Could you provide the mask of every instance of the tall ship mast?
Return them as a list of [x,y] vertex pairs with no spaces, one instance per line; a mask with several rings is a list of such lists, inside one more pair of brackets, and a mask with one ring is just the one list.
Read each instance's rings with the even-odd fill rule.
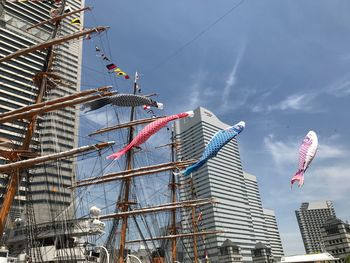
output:
[[[0,68],[5,75],[14,77],[15,68],[20,67],[28,71],[24,79],[29,79],[30,85],[24,85],[21,76],[16,76],[23,88],[20,94],[28,94],[28,98],[17,106],[1,108],[0,121],[4,134],[0,141],[0,172],[4,177],[0,213],[0,233],[3,245],[8,246],[8,252],[20,262],[97,262],[124,262],[132,259],[132,244],[142,242],[150,255],[146,257],[153,262],[177,262],[177,241],[183,238],[194,239],[194,255],[190,262],[200,262],[196,248],[197,238],[217,233],[217,231],[198,231],[196,208],[205,205],[214,205],[215,199],[198,199],[178,200],[176,192],[182,185],[178,179],[179,172],[197,160],[175,160],[175,148],[182,144],[177,142],[173,132],[169,132],[171,156],[170,160],[159,162],[165,158],[154,149],[161,144],[156,140],[147,151],[148,139],[163,128],[173,129],[171,123],[177,119],[191,117],[191,112],[174,113],[164,117],[158,110],[163,106],[150,94],[140,93],[137,73],[134,80],[132,93],[123,93],[109,86],[88,89],[80,92],[75,87],[80,84],[79,67],[74,70],[67,69],[64,61],[69,61],[69,51],[80,47],[82,38],[91,39],[92,35],[104,32],[108,27],[75,30],[73,25],[82,26],[82,13],[91,8],[78,6],[74,1],[2,1],[0,7],[0,16],[6,27],[0,31],[5,38],[18,30],[28,35],[28,40],[22,39],[25,44],[1,49]],[[76,147],[78,142],[76,134],[78,113],[80,103],[94,115],[94,111],[112,104],[118,122],[92,131],[88,140],[96,140],[86,146]],[[146,202],[142,201],[143,188],[151,176],[154,181],[170,173],[170,182],[165,185],[157,184],[159,188],[171,187],[170,202],[164,203],[164,198],[153,197]],[[129,80],[129,75],[113,64],[99,46],[94,47],[110,72]],[[23,25],[23,19],[16,16],[17,10],[45,13],[44,20],[31,19],[29,24]],[[193,227],[182,233],[178,215],[179,210],[190,218]],[[21,205],[18,200],[19,212],[11,219],[11,209],[16,205],[21,188],[25,195],[25,209],[21,211]],[[113,141],[93,138],[111,132],[120,134]],[[78,213],[78,203],[85,203],[84,198],[89,199],[86,203],[97,204]],[[165,240],[171,240],[171,256],[165,256]],[[104,194],[93,199],[91,193],[101,186]],[[73,167],[82,168],[84,175],[76,179]],[[48,210],[39,205],[47,197]],[[101,198],[114,200],[111,205],[101,202]],[[73,126],[73,132],[66,130],[64,126]],[[33,33],[39,36],[39,41],[34,41]],[[121,151],[111,154],[115,149],[124,147]],[[106,183],[113,187],[106,192]],[[15,126],[17,134],[10,135]],[[37,187],[45,182],[47,188]],[[94,167],[88,162],[94,158]],[[87,164],[79,167],[78,161]],[[156,189],[154,184],[148,194]],[[28,65],[35,60],[35,67]],[[98,161],[101,169],[95,169]],[[42,193],[42,199],[34,199]],[[158,214],[162,215],[162,220],[157,219]],[[129,116],[124,123],[120,120]],[[170,222],[171,230],[165,222]],[[136,231],[131,233],[131,225]],[[114,161],[105,160],[106,156]],[[21,30],[15,28],[22,25]],[[102,211],[97,207],[102,205]]]

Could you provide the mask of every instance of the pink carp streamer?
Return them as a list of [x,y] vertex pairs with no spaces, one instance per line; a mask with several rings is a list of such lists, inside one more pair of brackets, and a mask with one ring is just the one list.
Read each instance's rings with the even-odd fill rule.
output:
[[183,118],[188,117],[193,117],[193,111],[188,111],[190,112],[185,112],[158,119],[158,120],[152,122],[143,128],[138,134],[131,142],[131,143],[118,152],[110,155],[106,158],[109,159],[113,159],[115,160],[119,158],[126,153],[131,149],[136,146],[138,146],[142,144],[146,141],[154,134],[160,130],[162,128],[167,125],[167,123],[174,120]]
[[296,181],[298,181],[298,186],[300,187],[303,185],[304,181],[304,174],[316,154],[318,146],[318,139],[316,133],[313,131],[309,131],[305,138],[304,139],[299,151],[299,165],[297,173],[292,177],[291,182],[291,186]]

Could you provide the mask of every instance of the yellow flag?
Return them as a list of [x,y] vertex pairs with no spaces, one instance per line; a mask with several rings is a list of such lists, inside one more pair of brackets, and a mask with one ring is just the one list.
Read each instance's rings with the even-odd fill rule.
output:
[[75,18],[71,20],[71,24],[76,25],[81,25],[80,19],[79,18]]
[[121,71],[120,70],[117,74],[117,76],[123,76],[127,75],[125,72]]

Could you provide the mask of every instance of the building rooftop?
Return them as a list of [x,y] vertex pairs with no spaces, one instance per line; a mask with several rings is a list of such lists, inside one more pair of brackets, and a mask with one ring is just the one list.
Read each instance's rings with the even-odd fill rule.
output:
[[338,260],[338,258],[334,258],[331,254],[327,253],[321,253],[317,254],[313,254],[299,255],[284,257],[282,257],[281,263],[285,263],[310,262],[330,261]]
[[[330,208],[331,203],[328,201],[316,201],[312,202],[304,203],[302,205],[302,208],[310,210],[317,209],[326,209]],[[306,205],[307,203],[307,207]]]
[[245,178],[253,181],[257,181],[257,180],[256,176],[253,175],[243,171],[243,174]]
[[230,247],[239,248],[239,246],[231,241],[232,240],[226,239],[221,246],[222,247]]
[[255,249],[267,249],[268,247],[264,244],[262,242],[258,242],[255,247]]
[[263,208],[263,213],[267,215],[274,216],[275,216],[274,210]]

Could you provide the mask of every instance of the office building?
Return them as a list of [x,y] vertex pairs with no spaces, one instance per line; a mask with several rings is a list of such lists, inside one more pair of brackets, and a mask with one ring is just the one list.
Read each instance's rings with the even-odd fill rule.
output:
[[324,250],[324,246],[322,242],[321,228],[330,216],[335,216],[335,211],[333,205],[331,201],[319,201],[317,202],[308,202],[302,203],[299,210],[295,211],[301,234],[305,249],[307,254],[315,253],[319,253]]
[[[244,172],[244,177],[251,214],[256,244],[260,244],[258,248],[262,245],[267,247],[270,254],[271,260],[280,261],[281,257],[284,255],[282,245],[281,239],[279,234],[278,227],[275,215],[273,210],[263,208],[260,194],[258,186],[257,178],[253,175]],[[257,249],[254,253],[259,253]]]
[[327,252],[333,255],[336,258],[340,258],[336,261],[340,263],[346,262],[344,261],[350,254],[350,224],[339,219],[335,217],[329,217],[321,228],[321,232],[323,240],[323,244]]
[[[220,250],[225,240],[229,240],[230,244],[234,244],[235,249],[238,247],[243,262],[252,262],[252,256],[251,252],[257,242],[262,242],[269,246],[268,242],[268,238],[265,232],[266,228],[266,224],[257,184],[255,176],[243,172],[238,147],[237,140],[233,139],[232,141],[223,147],[215,158],[210,159],[207,163],[192,174],[193,185],[180,188],[180,197],[183,199],[214,197],[219,203],[215,205],[207,205],[201,208],[202,218],[200,226],[202,230],[222,230],[226,233],[215,235],[207,236],[205,242],[198,240],[199,244],[199,254],[203,257],[205,249],[209,254],[211,262],[218,262],[220,257],[225,257]],[[175,133],[181,144],[180,149],[176,158],[185,160],[190,159],[198,159],[210,139],[217,131],[229,127],[221,121],[211,112],[201,107],[194,111],[195,114],[193,118],[182,119],[175,123]],[[183,213],[182,221],[186,224],[186,220],[191,221],[189,214]],[[190,252],[193,245],[192,241],[187,241],[188,249]],[[190,179],[184,178],[182,183],[186,184]],[[240,120],[233,120],[232,124],[237,122]],[[186,226],[190,228],[190,222]],[[243,132],[240,136],[245,136]]]
[[267,247],[267,246],[260,242],[258,242],[255,247],[252,251],[253,262],[256,263],[271,263],[276,262],[276,261],[273,256],[271,250],[271,248]]
[[256,177],[248,173],[244,172],[244,180],[246,187],[247,195],[250,209],[250,213],[252,218],[252,222],[254,233],[256,243],[260,242],[264,244],[268,243],[266,230],[265,227],[265,219],[263,211],[262,203],[259,191]]
[[222,244],[220,248],[219,262],[222,263],[237,263],[242,262],[242,257],[240,253],[240,247],[238,246],[228,239],[222,243]]
[[[13,219],[22,215],[25,201],[30,202],[33,206],[36,222],[42,222],[49,221],[58,215],[72,203],[71,192],[67,188],[74,179],[74,169],[72,160],[63,160],[30,170],[31,177],[29,186],[31,195],[24,198],[25,187],[21,185],[19,193],[13,204],[14,208],[9,216]],[[49,23],[26,31],[29,26],[50,18],[50,11],[58,7],[49,1],[6,1],[0,0],[0,58],[11,53],[35,44],[49,40],[52,36],[54,25]],[[19,57],[0,64],[0,112],[6,112],[34,103],[38,93],[37,81],[44,67],[46,51],[42,50]],[[42,115],[38,120],[37,131],[32,139],[31,149],[42,155],[63,151],[76,147],[77,142],[78,123],[77,112],[73,107]],[[45,95],[45,100],[62,97],[80,90],[80,78],[82,45],[81,41],[72,41],[53,47],[55,57],[51,71],[54,75],[49,76],[48,85]],[[10,139],[16,149],[22,145],[28,123],[27,121],[19,120],[15,122],[0,124],[0,137]],[[68,35],[80,29],[75,25],[71,25],[69,20],[65,19],[58,31],[57,36]],[[82,4],[82,0],[70,0],[66,1],[72,9],[79,9]],[[7,175],[2,175],[1,179],[2,189],[5,189]],[[54,76],[60,76],[59,84]]]
[[273,210],[267,209],[264,208],[263,210],[265,221],[265,231],[267,239],[267,243],[268,243],[275,261],[280,262],[282,257],[284,254],[281,240],[276,219],[275,214]]

